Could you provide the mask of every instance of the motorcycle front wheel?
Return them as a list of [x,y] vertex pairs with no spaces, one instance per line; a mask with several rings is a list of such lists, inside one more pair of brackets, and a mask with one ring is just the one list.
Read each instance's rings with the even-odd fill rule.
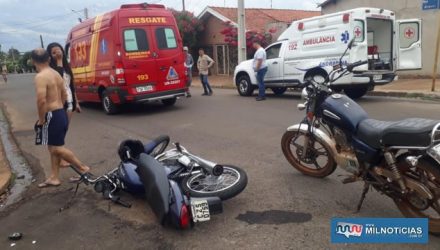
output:
[[193,197],[209,197],[214,196],[218,197],[222,200],[226,200],[231,198],[237,195],[242,192],[245,188],[247,184],[247,176],[245,172],[241,169],[237,167],[228,165],[224,165],[223,174],[219,176],[207,175],[201,173],[185,177],[182,181],[182,188],[185,193],[189,193]]
[[[438,164],[430,158],[421,158],[417,166],[413,168],[408,166],[404,169],[407,171],[402,172],[404,178],[409,178],[421,184],[429,190],[433,197],[432,199],[423,198],[423,194],[419,194],[420,190],[413,190],[409,188],[407,195],[403,199],[395,198],[394,201],[398,208],[405,217],[414,218],[429,218],[429,232],[435,234],[440,234],[440,172]],[[400,166],[403,162],[399,162]]]
[[[330,148],[316,137],[307,135],[301,131],[286,131],[283,136],[281,142],[282,150],[284,155],[291,165],[303,174],[314,177],[323,178],[333,173],[337,166],[331,152]],[[307,152],[304,152],[305,137],[309,137],[309,142]]]

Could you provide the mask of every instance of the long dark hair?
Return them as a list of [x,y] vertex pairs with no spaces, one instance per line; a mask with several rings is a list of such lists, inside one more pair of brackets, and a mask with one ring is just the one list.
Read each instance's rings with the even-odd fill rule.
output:
[[51,52],[52,49],[56,47],[58,47],[61,49],[63,56],[62,60],[63,66],[64,71],[69,74],[71,78],[71,82],[73,82],[73,73],[69,64],[67,60],[66,54],[63,48],[59,43],[53,42],[54,43],[50,43],[47,47],[47,52],[49,53],[50,57],[50,67],[54,69],[58,68],[57,67],[57,63],[56,58],[53,58]]
[[50,64],[49,62],[50,67],[57,71],[61,76],[63,76],[63,72],[58,71],[59,67],[58,68],[57,63],[56,59],[52,57],[51,51],[54,47],[58,47],[61,49],[63,56],[62,63],[63,61],[63,67],[62,67],[64,71],[65,72],[70,75],[70,82],[69,87],[72,93],[72,96],[74,105],[73,110],[76,110],[77,101],[76,99],[74,83],[74,78],[72,70],[67,60],[66,54],[63,48],[59,43],[53,42],[48,45],[46,49],[50,56]]

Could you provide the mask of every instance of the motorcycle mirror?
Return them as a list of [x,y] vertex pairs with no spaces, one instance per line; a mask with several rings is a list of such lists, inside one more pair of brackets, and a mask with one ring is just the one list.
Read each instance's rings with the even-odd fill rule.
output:
[[349,43],[347,47],[349,48],[347,49],[351,49],[353,47],[355,39],[353,38]]
[[346,55],[347,51],[353,47],[354,41],[355,39],[353,38],[348,44],[346,49],[342,55],[339,60],[339,66],[342,67],[342,58]]

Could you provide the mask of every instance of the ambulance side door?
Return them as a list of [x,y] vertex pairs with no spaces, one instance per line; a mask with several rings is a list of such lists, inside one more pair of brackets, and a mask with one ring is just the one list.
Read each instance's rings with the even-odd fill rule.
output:
[[397,60],[397,70],[416,70],[422,68],[422,40],[421,42],[422,35],[421,31],[422,27],[421,19],[409,19],[405,20],[396,20],[396,34]]

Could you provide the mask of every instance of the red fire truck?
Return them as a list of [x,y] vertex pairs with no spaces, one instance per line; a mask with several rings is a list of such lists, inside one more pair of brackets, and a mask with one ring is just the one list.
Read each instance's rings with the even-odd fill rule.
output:
[[66,49],[74,77],[75,87],[79,101],[94,102],[101,102],[106,113],[113,114],[118,112],[120,105],[132,102],[140,103],[160,100],[165,105],[174,105],[178,97],[186,95],[186,72],[184,66],[184,54],[181,37],[178,30],[176,22],[171,12],[162,5],[146,4],[129,4],[123,5],[118,9],[85,21],[72,28],[68,36],[66,44]]

